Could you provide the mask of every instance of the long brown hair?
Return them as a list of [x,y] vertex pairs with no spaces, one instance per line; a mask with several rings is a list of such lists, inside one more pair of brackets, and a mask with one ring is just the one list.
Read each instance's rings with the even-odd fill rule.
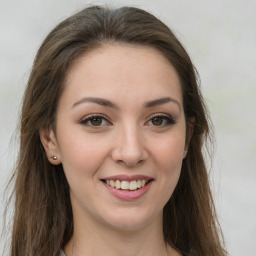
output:
[[174,192],[164,209],[163,231],[166,242],[178,250],[184,255],[217,256],[227,255],[222,246],[222,238],[216,215],[203,154],[203,146],[210,133],[209,121],[204,103],[200,93],[196,71],[186,51],[170,29],[154,16],[140,9],[131,7],[124,7],[117,9],[110,9],[104,7],[94,6],[85,9],[65,20],[52,30],[42,44],[36,56],[23,99],[23,105],[20,120],[20,148],[14,177],[15,183],[14,189],[15,207],[11,246],[11,256],[56,256],[73,235],[73,219],[69,194],[69,186],[63,171],[62,165],[51,165],[48,161],[39,138],[39,129],[54,127],[56,107],[65,84],[65,78],[71,65],[83,54],[107,43],[120,43],[149,46],[158,50],[167,58],[177,71],[180,79],[183,95],[184,109],[187,125],[189,126],[189,120],[195,120],[193,133],[191,137],[187,155],[183,162],[180,179]]

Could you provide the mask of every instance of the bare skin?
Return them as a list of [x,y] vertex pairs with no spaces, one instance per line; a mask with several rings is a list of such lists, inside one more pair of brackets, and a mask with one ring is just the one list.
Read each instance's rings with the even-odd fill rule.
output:
[[[99,227],[95,227],[93,223],[89,228],[87,224],[87,230],[83,231],[77,235],[74,235],[65,248],[65,252],[66,256],[86,255],[91,256],[101,255],[112,256],[129,256],[133,255],[140,256],[181,256],[181,254],[170,246],[165,244],[163,237],[156,237],[162,230],[158,230],[162,223],[155,223],[149,226],[145,229],[127,232],[128,231],[113,231],[113,229],[106,230]],[[105,230],[105,234],[98,234],[98,230]],[[92,248],[90,245],[95,243],[96,240],[98,245]],[[84,252],[86,247],[86,253]]]
[[[73,66],[68,74],[64,91],[59,102],[56,118],[56,133],[52,130],[44,130],[40,132],[41,140],[48,155],[56,155],[58,160],[48,159],[53,165],[62,163],[70,188],[70,194],[74,220],[74,234],[64,249],[67,256],[94,256],[98,255],[111,256],[175,256],[182,255],[164,242],[162,222],[163,208],[171,196],[178,182],[183,159],[186,155],[187,144],[186,139],[186,125],[183,107],[181,86],[176,71],[166,58],[156,50],[148,47],[121,45],[106,45],[81,57]],[[147,185],[144,190],[138,187],[134,193],[122,187],[124,193],[120,192],[120,188],[112,187],[106,183],[114,176],[118,176],[121,181],[133,180],[135,176],[140,180],[147,179]]]

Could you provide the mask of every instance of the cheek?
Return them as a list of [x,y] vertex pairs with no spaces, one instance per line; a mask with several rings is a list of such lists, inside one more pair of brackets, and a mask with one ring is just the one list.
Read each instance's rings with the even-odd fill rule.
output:
[[152,156],[154,154],[154,163],[154,167],[157,169],[156,174],[156,183],[157,187],[156,189],[158,192],[154,194],[153,199],[161,210],[163,208],[171,197],[175,189],[178,182],[180,176],[184,150],[185,144],[185,136],[177,134],[177,136],[168,136],[159,143],[154,148],[154,153],[152,152]]
[[60,156],[62,160],[63,167],[66,174],[68,180],[72,178],[73,179],[77,179],[78,183],[82,177],[91,176],[95,174],[100,164],[107,154],[108,150],[106,146],[108,144],[102,142],[102,140],[93,139],[92,136],[86,136],[82,133],[74,133],[73,135],[67,134],[60,134],[59,140]]
[[163,187],[165,187],[166,197],[167,201],[169,199],[178,182],[181,170],[183,159],[185,143],[185,140],[183,136],[178,137],[174,137],[167,139],[156,148],[157,152],[158,151],[156,159],[157,163],[156,163],[159,169],[157,173],[161,181]]
[[184,154],[185,144],[185,137],[183,136],[173,136],[169,138],[166,138],[163,142],[158,144],[158,146],[154,149],[158,152],[157,155],[158,163],[162,163],[163,167],[165,167],[168,169],[172,168],[170,167],[180,166],[182,162]]

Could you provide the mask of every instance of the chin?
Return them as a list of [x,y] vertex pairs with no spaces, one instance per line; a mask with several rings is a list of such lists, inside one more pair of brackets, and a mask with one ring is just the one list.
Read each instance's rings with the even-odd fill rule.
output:
[[135,211],[130,211],[125,210],[125,212],[116,214],[113,215],[113,213],[109,216],[105,216],[103,217],[105,224],[106,224],[112,228],[122,231],[133,231],[144,228],[145,227],[149,225],[149,223],[152,223],[159,218],[162,222],[162,214],[158,214],[158,216],[154,216],[154,215],[147,212],[140,213],[139,210]]

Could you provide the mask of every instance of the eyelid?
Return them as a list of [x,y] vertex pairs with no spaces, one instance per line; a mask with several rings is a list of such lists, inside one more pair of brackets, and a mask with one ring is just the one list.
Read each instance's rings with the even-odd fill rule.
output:
[[154,114],[149,117],[147,122],[146,123],[146,124],[150,122],[151,120],[152,122],[152,119],[156,117],[160,117],[166,120],[166,118],[168,123],[164,125],[158,125],[160,126],[154,125],[153,126],[161,128],[162,127],[164,127],[176,124],[176,119],[172,116],[168,114],[160,113],[156,114]]
[[91,128],[98,129],[104,126],[105,126],[107,125],[92,126],[94,125],[85,124],[88,122],[92,119],[96,117],[98,118],[102,118],[104,120],[108,123],[107,126],[110,125],[112,125],[111,121],[110,123],[108,116],[107,118],[104,114],[100,114],[96,113],[98,114],[91,114],[84,117],[80,120],[80,124],[84,125]]
[[[106,115],[98,113],[94,113],[96,114],[91,114],[86,116],[81,119],[79,123],[83,125],[94,129],[98,129],[103,127],[112,125],[112,123]],[[146,125],[148,125],[148,123],[152,121],[153,118],[158,117],[163,118],[167,124],[155,125],[151,125],[159,128],[169,126],[176,124],[176,120],[171,115],[162,113],[158,113],[150,116],[146,122]],[[96,118],[94,117],[103,119],[108,124],[100,124],[99,126],[90,124],[87,123],[94,118]]]

